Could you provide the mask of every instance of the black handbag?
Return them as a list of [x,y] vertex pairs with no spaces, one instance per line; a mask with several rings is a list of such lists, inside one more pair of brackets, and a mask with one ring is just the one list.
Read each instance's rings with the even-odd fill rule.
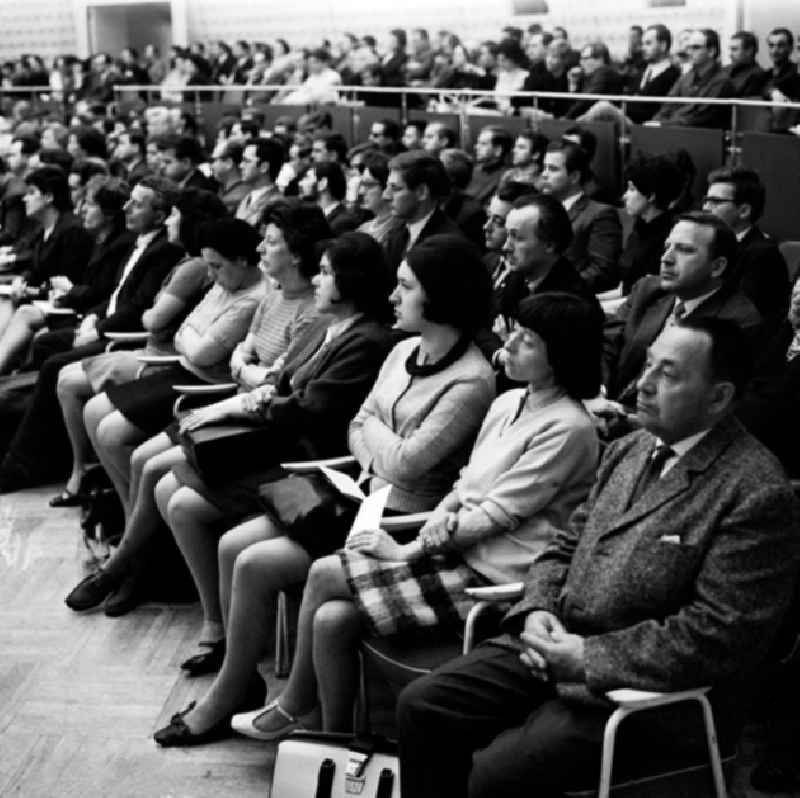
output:
[[179,434],[179,440],[188,462],[207,485],[212,486],[223,484],[243,474],[257,472],[276,463],[282,449],[276,442],[274,425],[249,425],[240,424],[231,425],[210,425]]
[[259,488],[259,493],[264,509],[282,528],[290,538],[304,547],[312,557],[319,557],[332,552],[341,547],[357,513],[358,502],[341,494],[320,472],[308,474],[292,474],[280,479],[262,484]]

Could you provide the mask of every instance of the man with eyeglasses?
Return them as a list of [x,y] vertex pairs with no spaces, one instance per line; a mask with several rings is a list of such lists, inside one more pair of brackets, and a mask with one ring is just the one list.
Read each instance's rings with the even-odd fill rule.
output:
[[[691,62],[691,67],[688,72],[679,78],[669,93],[669,97],[706,98],[722,98],[733,97],[735,93],[734,87],[719,62],[720,50],[719,36],[716,31],[709,29],[693,30],[686,46]],[[689,104],[667,103],[663,107],[647,125],[675,125],[710,128],[726,128],[729,122],[730,115],[728,107],[699,104]]]
[[703,202],[703,210],[714,215],[726,223],[734,233],[738,244],[734,275],[742,292],[752,300],[765,320],[778,322],[784,318],[788,305],[790,289],[787,265],[776,243],[761,231],[757,223],[763,212],[765,201],[765,188],[756,172],[743,168],[724,168],[712,172],[708,179],[708,189]]

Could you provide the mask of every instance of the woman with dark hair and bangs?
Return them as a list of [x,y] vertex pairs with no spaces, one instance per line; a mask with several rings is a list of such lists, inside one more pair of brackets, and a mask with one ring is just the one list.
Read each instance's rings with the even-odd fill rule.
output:
[[[401,264],[392,296],[396,329],[410,335],[392,349],[358,412],[353,407],[347,436],[349,447],[361,469],[361,483],[369,493],[389,485],[386,513],[410,513],[434,508],[466,459],[475,434],[494,395],[494,371],[471,340],[477,328],[487,323],[490,279],[476,249],[459,236],[431,236],[412,249]],[[197,517],[186,514],[179,490],[165,506],[159,495],[159,502],[200,589],[208,632],[217,631],[220,639],[208,651],[187,661],[182,667],[195,674],[222,669],[207,695],[154,737],[162,746],[191,745],[228,734],[230,715],[242,707],[258,662],[268,655],[277,594],[284,588],[302,583],[313,561],[341,547],[353,518],[351,514],[333,528],[317,529],[301,543],[289,536],[279,524],[263,514],[228,531],[219,542],[210,528],[204,542],[199,540]],[[364,240],[365,252],[381,250],[366,234],[351,233],[334,242],[327,252],[327,261],[335,270],[341,243],[354,237]],[[319,418],[326,424],[328,417],[324,412]],[[360,282],[352,278],[353,291]]]
[[[402,545],[383,530],[352,531],[341,551],[312,563],[300,608],[296,648],[290,678],[281,696],[262,709],[233,716],[233,729],[260,740],[278,740],[300,726],[299,717],[312,711],[319,700],[324,731],[351,732],[358,681],[358,642],[366,635],[385,637],[401,635],[413,645],[414,635],[457,638],[473,602],[465,592],[468,587],[505,583],[523,578],[531,563],[586,496],[593,482],[600,447],[594,425],[581,400],[593,396],[599,388],[603,325],[592,303],[568,293],[542,293],[521,302],[516,329],[505,344],[504,367],[509,378],[527,386],[503,393],[489,408],[467,462],[449,492],[440,500],[415,539]],[[255,600],[263,600],[264,586]]]

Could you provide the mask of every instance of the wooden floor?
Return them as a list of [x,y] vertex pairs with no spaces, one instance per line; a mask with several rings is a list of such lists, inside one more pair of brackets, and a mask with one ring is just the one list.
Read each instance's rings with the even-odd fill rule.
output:
[[[178,663],[192,652],[201,621],[198,606],[147,605],[120,619],[107,619],[102,613],[76,614],[65,607],[63,597],[84,573],[86,551],[79,541],[76,510],[52,510],[46,505],[55,488],[0,496],[0,796],[31,798],[145,798],[266,797],[275,753],[274,746],[240,738],[192,749],[161,750],[150,737],[177,710],[204,691],[211,677],[191,680],[181,675]],[[741,798],[763,795],[745,787],[749,770],[760,744],[757,728],[747,737],[730,793]]]

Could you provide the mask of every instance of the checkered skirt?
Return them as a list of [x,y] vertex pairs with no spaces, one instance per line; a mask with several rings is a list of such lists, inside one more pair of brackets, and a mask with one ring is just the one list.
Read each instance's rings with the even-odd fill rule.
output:
[[373,633],[379,636],[388,636],[425,628],[442,627],[460,629],[474,601],[466,595],[465,588],[487,584],[485,580],[468,566],[458,554],[423,555],[411,561],[395,562],[378,559],[353,551],[341,550],[339,554],[342,562],[346,579],[355,601]]

